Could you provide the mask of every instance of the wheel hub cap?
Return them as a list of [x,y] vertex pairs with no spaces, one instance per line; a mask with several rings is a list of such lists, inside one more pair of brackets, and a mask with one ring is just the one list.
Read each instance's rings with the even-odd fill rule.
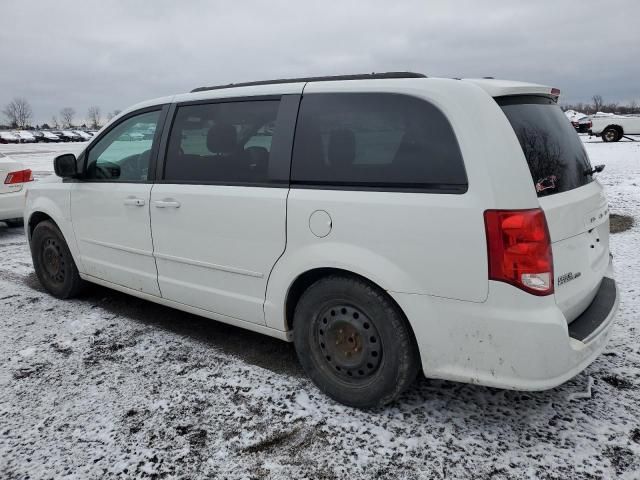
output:
[[58,243],[53,239],[47,239],[44,244],[42,255],[44,269],[48,277],[55,282],[60,283],[64,281],[64,262],[61,249]]
[[360,309],[347,305],[336,305],[325,310],[319,317],[316,326],[316,338],[326,362],[330,365],[337,375],[351,380],[356,379],[365,379],[371,377],[379,368],[382,356],[382,347],[379,334],[372,322]]

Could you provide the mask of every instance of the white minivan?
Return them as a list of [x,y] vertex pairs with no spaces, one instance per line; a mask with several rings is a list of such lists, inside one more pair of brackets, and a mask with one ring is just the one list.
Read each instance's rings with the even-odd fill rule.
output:
[[[600,182],[575,131],[557,104],[559,90],[539,85],[491,79],[446,79],[401,72],[269,81],[204,88],[134,106],[111,121],[78,156],[62,155],[55,159],[56,177],[29,188],[24,220],[36,272],[45,289],[60,298],[73,297],[86,280],[166,305],[293,342],[303,367],[319,388],[338,401],[355,407],[372,407],[393,401],[421,372],[426,376],[512,389],[537,390],[552,388],[580,373],[606,347],[619,301],[609,250],[609,208]],[[141,132],[152,132],[137,142],[129,140]]]

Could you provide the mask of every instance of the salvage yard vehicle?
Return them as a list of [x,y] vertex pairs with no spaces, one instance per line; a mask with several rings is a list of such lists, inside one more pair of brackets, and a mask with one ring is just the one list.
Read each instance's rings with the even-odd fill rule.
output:
[[80,137],[81,140],[79,141],[87,141],[91,139],[92,137],[93,136],[84,131],[80,130],[74,130],[73,133]]
[[[36,273],[43,286],[58,299],[75,297],[86,280],[168,306],[293,342],[302,366],[319,388],[337,401],[356,407],[373,407],[394,401],[422,371],[425,376],[511,389],[538,390],[553,388],[578,374],[601,353],[610,337],[619,300],[609,250],[609,207],[601,185],[594,176],[603,166],[592,167],[580,140],[556,103],[560,91],[540,85],[491,79],[444,79],[403,72],[379,74],[293,79],[208,87],[135,105],[105,127],[77,157],[68,153],[54,159],[56,176],[39,182],[28,190],[25,214],[26,229]],[[154,129],[153,139],[131,142],[132,133]]]
[[0,153],[0,186],[0,222],[4,222],[11,227],[22,225],[23,221],[24,198],[25,196],[24,191],[25,185],[33,180],[31,169],[25,169],[23,164],[4,154]]
[[57,143],[61,141],[59,137],[53,133],[49,131],[43,131],[39,133],[43,134],[42,135],[40,139],[37,141],[48,143]]
[[1,131],[0,134],[0,143],[4,144],[15,143],[20,143],[20,138],[14,134],[15,133],[5,131]]
[[30,132],[25,130],[21,130],[14,133],[19,139],[21,144],[22,143],[36,143],[36,137]]
[[604,142],[617,142],[627,135],[640,135],[640,116],[606,115],[595,115],[590,118],[591,122],[591,126],[588,130],[588,134],[601,137]]

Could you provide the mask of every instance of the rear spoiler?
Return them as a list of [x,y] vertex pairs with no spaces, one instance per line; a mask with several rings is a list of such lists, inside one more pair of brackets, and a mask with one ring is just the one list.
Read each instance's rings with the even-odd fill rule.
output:
[[484,78],[462,79],[478,86],[494,97],[521,95],[543,95],[551,98],[557,103],[560,93],[560,89],[553,87],[538,84],[514,81]]

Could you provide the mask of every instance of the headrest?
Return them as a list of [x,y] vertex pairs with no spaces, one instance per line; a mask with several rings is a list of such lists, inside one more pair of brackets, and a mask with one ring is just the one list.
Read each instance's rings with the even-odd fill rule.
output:
[[211,153],[222,154],[226,154],[235,152],[237,148],[237,133],[235,127],[230,124],[225,124],[221,123],[210,127],[207,136],[207,148]]

